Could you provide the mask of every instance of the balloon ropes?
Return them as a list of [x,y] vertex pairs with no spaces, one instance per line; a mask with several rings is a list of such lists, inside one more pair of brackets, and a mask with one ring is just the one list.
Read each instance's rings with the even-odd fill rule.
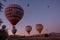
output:
[[15,4],[12,4],[8,5],[5,9],[5,15],[10,22],[13,26],[14,30],[14,35],[15,33],[15,25],[23,18],[24,12],[23,8],[19,5]]

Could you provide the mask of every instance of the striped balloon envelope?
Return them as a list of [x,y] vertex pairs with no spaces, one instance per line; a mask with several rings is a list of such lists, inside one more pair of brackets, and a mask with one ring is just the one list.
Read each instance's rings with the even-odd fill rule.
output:
[[22,7],[16,4],[9,4],[5,9],[5,15],[9,21],[10,21],[12,25],[16,25],[22,18],[24,14],[24,11]]

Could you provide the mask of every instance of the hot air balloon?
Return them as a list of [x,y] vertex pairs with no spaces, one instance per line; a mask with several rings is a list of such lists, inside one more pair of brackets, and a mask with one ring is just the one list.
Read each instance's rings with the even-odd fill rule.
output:
[[6,25],[2,25],[2,29],[5,30],[6,29]]
[[15,25],[12,30],[12,32],[15,36],[15,33],[17,32],[17,28],[16,30]]
[[32,27],[28,25],[29,26],[25,26],[27,27],[25,28],[27,33],[30,34],[30,33],[32,29]]
[[0,27],[3,22],[0,18]]
[[48,4],[48,9],[50,7]]
[[[54,2],[53,1],[55,0],[48,0],[48,6],[46,7],[50,8],[52,6]],[[53,3],[52,4],[52,2],[53,2]]]
[[36,30],[40,33],[41,33],[43,29],[43,25],[41,24],[36,24]]
[[27,3],[27,7],[31,6],[29,5],[31,4]]
[[10,21],[12,25],[16,25],[22,18],[24,13],[24,11],[22,7],[16,4],[12,4],[8,5],[5,9],[5,15],[9,21]]
[[3,7],[3,5],[0,1],[0,12],[2,8],[3,9],[2,5]]

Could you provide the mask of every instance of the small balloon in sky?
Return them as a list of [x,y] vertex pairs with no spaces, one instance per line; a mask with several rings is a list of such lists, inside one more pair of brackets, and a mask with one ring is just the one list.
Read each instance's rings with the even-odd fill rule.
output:
[[49,8],[50,8],[49,4],[48,7]]
[[0,11],[2,11],[3,7],[2,8],[3,5],[0,1]]
[[32,29],[32,28],[29,24],[28,27],[27,25],[25,29],[28,34],[30,34],[30,33]]
[[27,3],[27,7],[31,6],[29,5],[31,4]]
[[40,33],[41,33],[43,29],[43,25],[41,24],[36,24],[36,30]]
[[15,27],[13,27],[12,32],[14,35],[16,34],[17,30]]
[[2,29],[5,29],[6,27],[6,25],[2,25]]
[[0,23],[4,23],[3,22],[0,18]]

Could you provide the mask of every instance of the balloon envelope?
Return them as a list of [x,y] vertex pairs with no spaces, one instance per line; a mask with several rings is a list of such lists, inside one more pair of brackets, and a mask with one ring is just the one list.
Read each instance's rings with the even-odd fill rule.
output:
[[10,21],[12,25],[16,25],[19,21],[20,20],[22,19],[24,12],[21,6],[20,6],[16,4],[11,4],[5,8],[5,14],[8,20]]
[[12,31],[13,35],[14,33],[14,36],[17,31],[17,29],[15,28],[13,28]]
[[30,33],[32,29],[32,27],[30,26],[26,26],[26,28],[25,28],[28,34],[30,34]]
[[3,22],[0,18],[0,23],[4,23]]
[[2,25],[2,29],[5,29],[6,27],[6,25]]
[[41,24],[36,24],[36,28],[39,33],[41,33],[43,29],[43,25]]

